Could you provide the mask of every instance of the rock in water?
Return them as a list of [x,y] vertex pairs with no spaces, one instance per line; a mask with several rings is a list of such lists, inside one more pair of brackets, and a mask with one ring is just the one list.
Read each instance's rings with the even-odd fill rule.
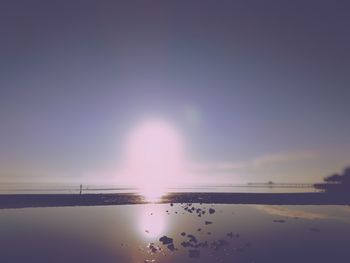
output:
[[166,236],[164,236],[160,238],[159,241],[162,242],[163,246],[164,245],[172,244],[173,243],[173,239]]

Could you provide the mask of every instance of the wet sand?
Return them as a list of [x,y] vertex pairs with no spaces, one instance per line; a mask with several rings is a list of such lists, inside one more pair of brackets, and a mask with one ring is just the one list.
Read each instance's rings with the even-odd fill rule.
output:
[[[188,193],[170,193],[160,199],[155,203],[193,203],[216,204],[254,204],[277,205],[350,205],[350,194],[333,195],[322,193],[204,193]],[[13,208],[40,207],[56,207],[79,206],[96,206],[119,205],[144,204],[149,202],[141,195],[130,193],[123,193],[119,194],[84,194],[80,195],[76,194],[28,194],[6,195],[0,195],[0,209]]]

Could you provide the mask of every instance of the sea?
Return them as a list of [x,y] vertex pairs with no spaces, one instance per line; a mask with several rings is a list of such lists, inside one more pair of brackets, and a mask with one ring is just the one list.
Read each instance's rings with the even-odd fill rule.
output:
[[[219,262],[292,262],[350,262],[350,206],[340,205],[254,205],[224,204],[205,204],[195,203],[163,204],[150,203],[146,204],[78,207],[0,209],[0,262],[9,263],[25,262],[30,263],[46,262],[59,263],[81,262],[85,263],[106,262],[146,263],[153,262],[202,262],[206,263]],[[276,189],[278,187],[214,187],[174,189],[178,191],[239,191],[244,192],[315,191],[301,187]],[[17,188],[2,187],[1,194],[16,193],[78,193],[81,186],[61,186],[57,188],[48,187],[39,189],[37,185],[21,188],[17,184]],[[113,189],[107,190],[101,186],[83,186],[83,192],[90,193],[130,191],[130,189]]]

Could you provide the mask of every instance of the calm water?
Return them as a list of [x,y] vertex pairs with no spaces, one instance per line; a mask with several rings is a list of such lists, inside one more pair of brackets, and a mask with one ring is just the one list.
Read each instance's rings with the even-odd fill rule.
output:
[[[97,207],[43,208],[9,209],[0,210],[0,224],[1,228],[0,241],[0,262],[103,262],[263,262],[350,262],[350,206],[286,206],[226,205],[174,204],[148,205],[133,205]],[[173,240],[164,238],[159,240],[163,235]]]
[[[165,192],[238,192],[268,193],[303,192],[312,192],[319,191],[314,188],[306,186],[301,187],[285,186],[259,186],[237,185],[232,186],[209,186],[197,187],[175,188],[166,189]],[[43,184],[0,184],[0,194],[57,194],[55,193],[64,194],[70,194],[79,193],[79,185]],[[83,193],[135,193],[139,192],[138,189],[128,187],[97,185],[83,185]]]

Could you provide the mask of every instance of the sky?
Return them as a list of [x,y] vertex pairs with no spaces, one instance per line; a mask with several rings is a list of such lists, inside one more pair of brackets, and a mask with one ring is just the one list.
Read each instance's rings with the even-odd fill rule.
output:
[[139,124],[153,118],[161,119],[173,127],[181,135],[186,152],[186,162],[193,182],[232,184],[250,182],[315,182],[334,172],[339,172],[350,163],[350,73],[350,5],[348,1],[305,0],[301,1],[220,1],[193,0],[161,1],[95,1],[87,0],[33,1],[6,0],[1,2],[0,21],[0,182],[108,182],[120,183],[116,174],[125,150],[125,140]]

